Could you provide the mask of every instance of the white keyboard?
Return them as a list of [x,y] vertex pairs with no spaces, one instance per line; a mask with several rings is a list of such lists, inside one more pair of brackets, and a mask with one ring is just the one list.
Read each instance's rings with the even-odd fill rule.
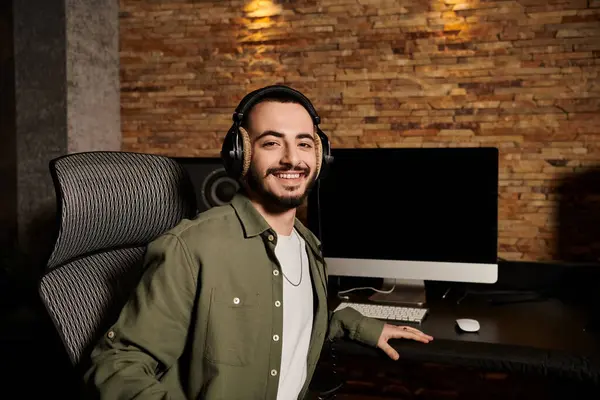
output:
[[337,311],[347,307],[353,308],[365,316],[378,319],[384,320],[415,323],[421,323],[425,317],[429,309],[423,308],[375,304],[368,304],[348,302],[343,302],[334,310]]

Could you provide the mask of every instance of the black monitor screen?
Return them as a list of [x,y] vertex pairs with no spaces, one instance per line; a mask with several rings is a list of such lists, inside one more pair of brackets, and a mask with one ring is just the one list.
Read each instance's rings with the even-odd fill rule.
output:
[[336,149],[332,151],[334,162],[325,178],[320,181],[309,196],[308,207],[309,228],[322,240],[324,257],[474,263],[497,263],[498,167],[498,151],[494,148],[449,148],[379,149]]

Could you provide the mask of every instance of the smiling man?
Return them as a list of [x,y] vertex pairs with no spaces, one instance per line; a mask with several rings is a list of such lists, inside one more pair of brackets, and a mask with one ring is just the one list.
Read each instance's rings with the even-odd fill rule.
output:
[[332,313],[327,310],[327,275],[318,240],[296,219],[296,208],[301,205],[328,162],[328,140],[318,127],[319,119],[312,105],[304,95],[288,87],[274,86],[249,93],[234,112],[234,123],[224,141],[222,154],[226,168],[241,184],[242,188],[229,205],[212,208],[192,220],[185,220],[149,245],[145,261],[147,269],[133,296],[93,351],[85,380],[96,399],[245,399],[293,400],[304,398],[325,340],[346,336],[385,351],[394,360],[399,356],[388,343],[389,338],[403,338],[428,343],[432,338],[413,328],[393,326],[368,318],[349,308]]
[[250,173],[246,181],[248,187],[253,196],[253,203],[259,208],[272,207],[274,213],[297,208],[302,204],[315,178],[316,155],[313,122],[306,110],[300,104],[271,101],[263,101],[255,106],[242,125],[242,129],[248,129],[251,133],[249,137],[252,144],[252,162],[250,166]]

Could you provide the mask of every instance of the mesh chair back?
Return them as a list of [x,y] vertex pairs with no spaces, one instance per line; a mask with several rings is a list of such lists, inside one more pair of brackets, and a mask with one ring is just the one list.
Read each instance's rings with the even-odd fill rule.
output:
[[87,152],[67,155],[51,161],[50,168],[56,189],[59,214],[59,226],[57,238],[39,287],[41,298],[61,337],[72,362],[78,364],[85,352],[91,349],[100,334],[113,322],[141,276],[143,256],[148,243],[176,225],[182,218],[192,218],[197,210],[194,190],[184,169],[171,158],[156,155],[121,152]]

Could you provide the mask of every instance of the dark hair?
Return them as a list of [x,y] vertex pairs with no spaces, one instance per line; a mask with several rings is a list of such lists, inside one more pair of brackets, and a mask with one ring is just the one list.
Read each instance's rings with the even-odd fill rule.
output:
[[302,105],[302,103],[296,98],[290,94],[286,93],[277,92],[268,95],[257,102],[248,110],[242,118],[241,125],[244,129],[248,130],[249,120],[251,114],[254,108],[259,104],[265,102],[291,103],[298,104]]

